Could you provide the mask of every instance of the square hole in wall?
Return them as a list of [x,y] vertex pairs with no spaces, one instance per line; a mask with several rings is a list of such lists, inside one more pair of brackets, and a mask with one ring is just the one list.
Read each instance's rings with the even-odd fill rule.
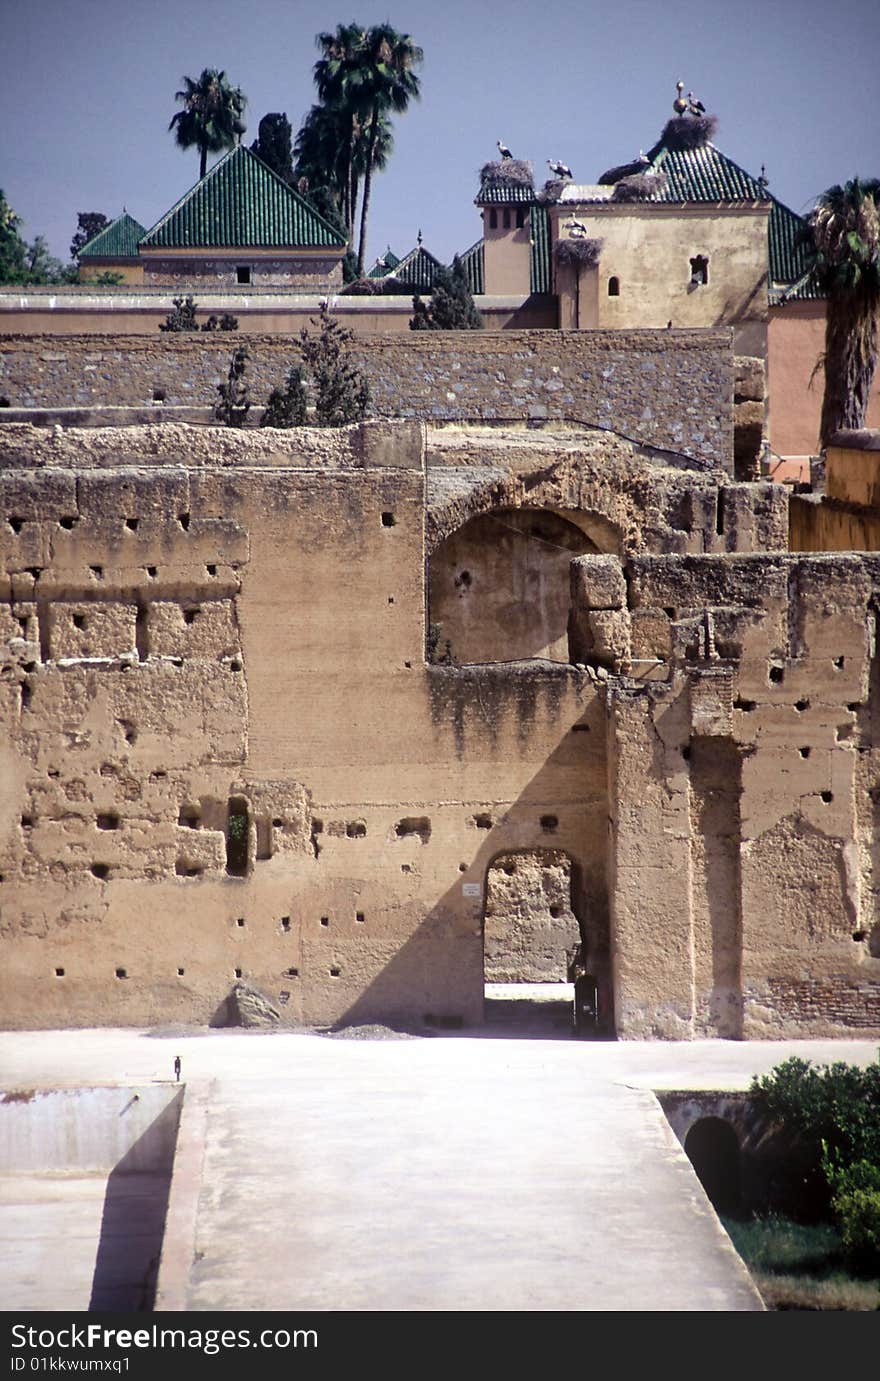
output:
[[365,922],[365,913],[360,911],[356,912],[356,922],[361,924]]
[[393,512],[389,511],[383,511],[381,517],[381,522],[384,527],[392,527],[396,525],[396,518]]
[[234,968],[234,976],[237,980],[242,978],[243,972],[241,968]]
[[126,968],[119,967],[115,969],[115,975],[117,979],[125,979],[128,977]]
[[65,969],[62,967],[56,967],[54,971],[56,977],[65,977]]

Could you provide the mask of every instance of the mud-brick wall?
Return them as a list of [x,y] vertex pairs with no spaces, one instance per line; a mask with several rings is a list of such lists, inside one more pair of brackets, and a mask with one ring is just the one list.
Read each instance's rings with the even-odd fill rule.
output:
[[[727,466],[732,463],[734,375],[731,331],[546,332],[536,331],[417,333],[398,340],[387,336],[359,337],[353,352],[370,379],[373,412],[379,416],[455,420],[524,420],[571,419],[614,430],[637,441]],[[160,399],[168,405],[211,406],[219,383],[226,375],[231,349],[246,336],[158,335],[154,338],[80,336],[50,341],[45,338],[8,337],[0,345],[0,392],[13,407],[144,405]],[[247,336],[253,397],[261,404],[299,357],[295,342],[268,336]]]

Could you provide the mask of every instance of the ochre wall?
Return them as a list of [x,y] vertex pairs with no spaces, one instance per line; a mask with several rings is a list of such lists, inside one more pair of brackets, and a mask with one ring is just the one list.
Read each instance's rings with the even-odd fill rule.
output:
[[[673,328],[756,325],[767,322],[767,207],[720,208],[714,205],[686,207],[662,204],[565,203],[551,209],[552,241],[568,237],[567,224],[572,218],[586,226],[586,236],[602,240],[598,276],[596,325],[601,329],[631,330],[635,327],[665,328],[670,320]],[[692,256],[708,257],[708,284],[690,287]],[[754,339],[737,345],[739,353],[762,354],[760,330],[756,331]],[[557,291],[570,294],[570,275],[560,276]],[[620,291],[618,296],[608,296],[609,278],[617,277]],[[582,325],[593,326],[590,316],[582,311]]]
[[[791,301],[783,307],[770,307],[768,325],[768,385],[769,401],[768,422],[771,447],[778,456],[807,456],[818,453],[819,430],[824,384],[824,373],[820,365],[811,381],[811,377],[824,352],[825,300]],[[880,427],[880,371],[875,378],[865,426]]]
[[[482,1008],[484,914],[490,870],[514,854],[534,876],[518,906],[516,953],[531,965],[571,927],[564,897],[542,880],[552,850],[577,883],[568,899],[600,983],[602,1011],[623,1037],[761,1036],[880,1033],[880,943],[876,802],[880,684],[874,625],[880,557],[787,555],[780,486],[726,483],[723,475],[667,468],[617,439],[586,432],[424,431],[419,423],[376,423],[335,432],[245,433],[182,427],[55,433],[14,425],[1,427],[0,555],[2,559],[0,861],[0,1011],[10,1027],[218,1020],[239,974],[295,1023],[355,1020],[479,1021]],[[514,508],[562,517],[603,540],[604,553],[573,556],[570,591],[575,664],[532,659],[473,665],[426,662],[425,565],[471,517]],[[247,810],[245,875],[229,873],[229,801]],[[490,931],[498,945],[502,886],[491,893]]]

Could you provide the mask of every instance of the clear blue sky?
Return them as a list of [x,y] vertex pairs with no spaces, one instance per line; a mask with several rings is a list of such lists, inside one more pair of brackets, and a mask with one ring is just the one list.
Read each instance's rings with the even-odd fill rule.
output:
[[247,96],[248,144],[264,112],[285,110],[295,130],[313,99],[314,34],[354,19],[365,25],[387,20],[423,47],[422,99],[396,120],[396,150],[388,170],[375,181],[368,254],[371,260],[390,243],[400,255],[412,247],[421,228],[426,246],[445,261],[479,237],[482,229],[473,203],[479,166],[494,156],[498,137],[535,164],[536,180],[544,179],[547,157],[562,158],[584,182],[651,145],[669,115],[678,77],[720,118],[716,144],[755,175],[765,163],[772,193],[802,212],[825,187],[858,174],[880,176],[877,64],[880,56],[880,2],[869,0],[659,0],[652,4],[628,0],[430,0],[390,0],[387,4],[292,0],[151,0],[134,6],[106,0],[1,0],[5,41],[0,63],[4,108],[0,187],[25,222],[24,235],[46,234],[53,252],[66,261],[78,210],[129,211],[148,228],[193,184],[198,174],[197,151],[180,152],[167,129],[183,74],[196,77],[205,66],[222,67]]

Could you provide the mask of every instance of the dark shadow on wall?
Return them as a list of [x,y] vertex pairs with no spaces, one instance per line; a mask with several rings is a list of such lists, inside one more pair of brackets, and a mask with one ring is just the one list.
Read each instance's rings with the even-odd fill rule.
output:
[[151,1312],[154,1306],[157,1279],[173,1170],[173,1141],[169,1143],[169,1121],[175,1142],[184,1090],[180,1092],[112,1170],[107,1182],[88,1312]]
[[[559,723],[559,742],[515,800],[476,816],[465,828],[475,830],[479,845],[406,942],[389,950],[382,968],[346,1011],[337,1026],[374,1022],[413,1027],[421,1024],[443,1031],[480,1028],[484,1005],[483,936],[488,869],[500,855],[550,847],[564,850],[573,861],[578,890],[571,907],[583,921],[582,932],[609,1000],[612,989],[606,873],[607,821],[604,706],[587,674],[543,661],[509,666],[431,667],[427,672],[437,730],[448,738],[450,755],[466,758],[470,742],[478,736],[483,760],[508,751],[499,727],[514,714],[523,744],[530,738],[534,723],[559,720],[564,706],[572,721]],[[481,1034],[499,1036],[503,1030],[494,1023]],[[557,821],[548,835],[549,817]],[[568,1039],[570,1026],[559,1033]]]

